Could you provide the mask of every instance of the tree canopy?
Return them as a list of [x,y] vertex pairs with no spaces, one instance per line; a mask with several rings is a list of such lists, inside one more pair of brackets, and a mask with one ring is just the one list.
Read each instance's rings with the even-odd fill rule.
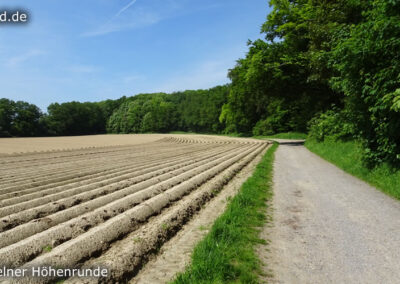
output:
[[44,133],[43,125],[41,120],[42,114],[40,110],[37,106],[21,101],[14,102],[14,101],[6,99],[0,99],[0,137],[21,136],[21,137],[38,136]]
[[226,98],[229,91],[229,86],[219,86],[208,90],[191,90],[169,94],[162,93],[137,95],[126,100],[110,117],[107,124],[107,131],[111,133],[135,133],[156,132],[187,131],[207,133],[219,133],[225,126],[218,120],[222,105],[226,102]]

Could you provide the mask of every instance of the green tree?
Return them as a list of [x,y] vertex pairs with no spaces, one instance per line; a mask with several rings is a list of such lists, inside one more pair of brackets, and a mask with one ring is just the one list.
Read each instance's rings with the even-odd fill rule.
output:
[[227,95],[229,91],[229,86],[218,86],[208,90],[190,90],[168,94],[163,93],[147,94],[140,94],[127,99],[110,117],[107,123],[107,131],[113,133],[130,133],[153,132],[167,132],[176,130],[187,131],[192,131],[208,133],[218,133],[224,128],[223,124],[219,122],[219,117],[221,108],[226,101]]
[[15,136],[21,136],[26,137],[37,136],[43,134],[44,129],[42,127],[41,120],[42,114],[40,110],[37,106],[21,101],[17,101],[15,104],[15,114],[13,120],[11,133]]
[[271,0],[270,4],[273,8],[262,28],[266,40],[257,40],[249,43],[249,50],[244,59],[238,60],[237,65],[228,73],[232,81],[232,86],[228,99],[228,103],[223,107],[220,118],[226,125],[226,132],[235,132],[267,134],[278,131],[306,131],[308,121],[316,114],[330,108],[332,104],[343,106],[343,92],[331,88],[330,80],[337,72],[330,62],[333,50],[340,35],[362,20],[362,12],[368,5],[368,1],[354,0],[325,1],[319,0]]
[[8,137],[12,136],[21,137],[36,136],[46,134],[42,122],[42,115],[43,115],[38,107],[32,104],[26,102],[20,101],[15,102],[11,100],[7,99],[0,99],[0,137]]
[[332,80],[333,87],[346,95],[346,108],[354,114],[356,127],[359,131],[358,134],[364,143],[366,160],[371,165],[386,161],[400,166],[400,114],[398,104],[400,98],[400,1],[393,1],[377,0],[372,2],[372,7],[364,12],[365,20],[360,24],[351,26],[335,47],[332,59],[332,65],[337,69],[338,73]]
[[74,135],[97,134],[105,132],[105,124],[102,111],[98,104],[92,103],[69,102],[60,104],[56,103],[52,104],[48,107],[48,115],[46,118],[46,124],[50,135]]
[[11,131],[12,124],[15,114],[15,102],[13,102],[13,101],[4,98],[0,99],[0,137],[7,137],[12,135],[12,129]]

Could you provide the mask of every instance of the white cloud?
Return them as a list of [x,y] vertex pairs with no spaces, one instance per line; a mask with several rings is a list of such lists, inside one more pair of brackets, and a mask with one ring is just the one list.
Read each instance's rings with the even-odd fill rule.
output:
[[31,50],[27,52],[7,59],[5,63],[6,66],[9,67],[14,67],[19,65],[37,56],[45,54],[44,53],[44,52],[40,50]]

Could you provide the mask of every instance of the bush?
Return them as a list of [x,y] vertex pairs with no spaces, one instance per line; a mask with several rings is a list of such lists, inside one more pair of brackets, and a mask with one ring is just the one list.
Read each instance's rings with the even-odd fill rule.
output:
[[356,129],[350,118],[350,113],[345,110],[339,110],[335,108],[318,115],[311,120],[309,124],[309,131],[308,138],[315,141],[322,142],[328,139],[336,141],[340,140],[345,141],[354,138],[356,135]]
[[261,120],[257,122],[252,131],[253,135],[256,136],[263,136],[275,134],[274,133],[272,129],[272,128],[268,122],[266,118],[265,120]]

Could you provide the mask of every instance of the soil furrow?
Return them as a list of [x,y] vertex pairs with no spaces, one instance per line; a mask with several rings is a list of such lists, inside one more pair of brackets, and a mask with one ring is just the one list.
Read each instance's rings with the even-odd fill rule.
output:
[[150,255],[155,254],[164,243],[178,232],[186,222],[210,200],[243,168],[262,152],[266,148],[261,148],[225,170],[220,174],[204,184],[185,198],[161,214],[150,221],[115,244],[103,254],[86,262],[83,267],[92,267],[95,265],[100,265],[109,269],[110,273],[107,278],[99,279],[70,279],[64,282],[65,284],[92,283],[110,283],[121,282],[125,283],[134,276],[143,265],[147,262]]
[[[55,186],[53,183],[60,185],[68,183],[71,179],[64,177],[59,182],[55,182],[53,179],[48,182],[43,184],[39,182],[38,183],[30,184],[28,183],[26,187],[14,186],[10,188],[5,188],[3,187],[0,191],[0,197],[6,198],[9,196],[14,197],[14,192],[18,192],[18,195],[21,195],[22,192],[25,192],[25,189],[30,190],[28,189],[42,186],[39,188],[49,188]],[[60,176],[64,175],[62,170],[51,170],[53,171],[48,171],[47,175],[52,176],[58,172]],[[130,166],[135,166],[137,162],[145,162],[150,158],[148,157],[135,161],[131,161]],[[75,174],[71,176],[73,177],[77,173],[80,173],[80,169],[75,168],[74,171]],[[87,164],[85,166],[86,168],[91,167],[96,168],[96,166]],[[167,157],[171,157],[171,154],[167,154],[162,156],[159,158]],[[73,180],[79,180],[86,179],[86,177],[80,177]],[[180,154],[180,151],[175,150],[175,154],[177,151],[177,156],[185,154]],[[29,192],[37,192],[37,189],[34,189]],[[117,164],[113,166],[118,169],[119,165]],[[113,161],[108,160],[107,163],[112,163]],[[6,197],[4,195],[4,194],[10,194]],[[159,157],[154,157],[155,160]],[[192,149],[189,153],[194,151]],[[150,156],[151,161],[152,156]]]
[[[170,179],[139,192],[130,195],[120,200],[115,201],[88,213],[64,223],[58,225],[48,230],[38,234],[7,247],[0,249],[0,263],[11,266],[19,265],[41,253],[44,247],[49,246],[54,246],[69,239],[73,239],[93,227],[97,228],[97,224],[104,223],[111,214],[115,215],[112,222],[119,222],[120,218],[122,223],[118,227],[110,230],[111,235],[118,234],[120,230],[129,230],[133,225],[136,226],[138,222],[130,223],[133,220],[144,220],[155,212],[142,201],[147,199],[160,201],[165,203],[166,199],[154,199],[161,193],[174,186],[185,189],[195,187],[199,184],[217,173],[255,149],[261,147],[257,145],[245,151],[241,150],[227,156],[234,156],[225,161],[225,156],[190,171],[177,176],[172,175]],[[132,220],[126,217],[131,216]],[[186,179],[186,183],[181,181]],[[123,214],[117,214],[124,212]],[[127,222],[131,225],[126,224]],[[156,204],[151,205],[156,206]]]
[[[44,176],[48,175],[49,171],[63,171],[65,174],[71,170],[76,170],[78,167],[85,168],[102,164],[105,162],[111,163],[116,161],[120,162],[124,161],[128,162],[133,160],[134,161],[138,159],[141,160],[156,155],[167,153],[173,151],[173,148],[166,149],[158,148],[153,146],[153,148],[131,149],[135,151],[140,150],[140,155],[134,152],[132,153],[126,153],[122,156],[104,156],[100,155],[92,158],[96,159],[84,160],[78,162],[74,160],[69,163],[65,161],[61,161],[60,165],[56,167],[55,165],[49,165],[46,160],[41,162],[43,163],[32,166],[31,173],[28,169],[28,167],[24,167],[22,173],[14,172],[9,172],[10,179],[14,182],[24,180],[29,177],[35,177],[35,181],[39,175],[40,177],[44,172]],[[0,183],[5,186],[9,180],[5,180]],[[190,151],[190,147],[186,147],[185,150]],[[156,149],[159,151],[152,151],[152,149]],[[20,178],[16,177],[19,173]]]
[[[34,266],[48,266],[64,268],[84,268],[100,266],[109,267],[111,275],[102,279],[68,279],[65,283],[127,283],[145,265],[149,258],[168,240],[173,236],[203,207],[215,203],[207,203],[230,181],[245,168],[263,152],[270,143],[256,140],[202,135],[106,136],[107,141],[129,141],[134,136],[131,145],[102,144],[109,146],[72,149],[77,146],[70,143],[69,149],[32,153],[0,155],[0,265],[9,268],[28,268]],[[0,276],[0,283],[52,283],[61,279],[41,278],[8,279]],[[56,149],[58,138],[46,140],[51,149]],[[82,138],[64,137],[62,141],[77,141]],[[90,137],[84,137],[85,142],[80,145],[89,145]],[[30,149],[47,149],[34,146]],[[8,143],[8,151],[13,150]]]
[[[28,200],[31,201],[36,198],[40,198],[50,194],[54,194],[58,192],[62,192],[66,194],[68,189],[76,189],[85,185],[92,186],[87,188],[87,190],[93,187],[98,187],[100,181],[100,186],[107,185],[107,179],[110,179],[108,183],[110,184],[116,181],[122,180],[125,176],[123,175],[131,175],[140,170],[154,166],[161,167],[163,165],[167,166],[172,163],[176,163],[183,160],[187,159],[188,153],[175,155],[173,159],[165,159],[165,157],[161,163],[159,157],[153,161],[145,161],[140,164],[129,165],[128,167],[121,167],[117,164],[114,166],[117,168],[108,173],[101,173],[87,179],[83,179],[83,182],[76,182],[75,179],[71,179],[69,183],[65,185],[58,186],[58,183],[34,188],[34,189],[18,191],[21,196],[15,197],[14,193],[5,194],[1,196],[3,199],[0,203],[0,207],[9,206],[11,207],[11,211],[7,211],[7,213],[3,213],[4,208],[0,208],[0,217],[19,211],[21,207],[23,209],[25,209],[22,203],[17,206],[10,206],[19,203],[24,202]],[[192,151],[190,155],[201,155],[196,151]],[[40,201],[43,205],[46,202]],[[199,152],[201,153],[205,150],[201,150]]]
[[[22,267],[28,267],[46,264],[56,267],[71,267],[84,260],[89,258],[94,254],[106,250],[112,242],[123,237],[135,229],[137,229],[139,225],[150,217],[161,212],[161,210],[171,203],[179,199],[226,169],[251,153],[253,153],[253,159],[257,153],[261,152],[264,146],[258,145],[246,151],[226,161],[219,164],[214,168],[206,170],[192,178],[164,192],[115,217],[79,236],[55,248],[50,252],[45,254],[26,264]],[[27,279],[27,281],[34,280],[40,283],[45,281],[45,279]],[[226,181],[224,175],[222,178]],[[34,282],[25,282],[28,283],[36,283]]]
[[[12,211],[18,209],[16,213],[0,219],[0,232],[5,231],[24,223],[34,219],[43,218],[53,213],[64,210],[79,204],[85,207],[86,211],[91,207],[85,202],[91,200],[96,203],[100,204],[96,198],[102,196],[113,193],[115,191],[121,191],[104,198],[104,204],[118,198],[123,197],[128,194],[128,190],[122,190],[130,187],[136,184],[141,188],[161,181],[170,178],[170,176],[185,172],[203,163],[220,156],[229,154],[230,151],[213,152],[208,155],[203,155],[199,158],[191,160],[184,159],[181,163],[172,162],[167,165],[163,165],[149,168],[144,170],[131,173],[131,174],[116,178],[114,178],[112,183],[100,182],[89,187],[85,186],[81,188],[77,188],[57,194],[36,200],[39,203],[46,203],[53,197],[55,198],[66,194],[68,198],[61,199],[56,202],[33,208],[24,210],[25,204],[11,206],[0,209],[0,213],[4,213],[5,209]],[[1,239],[0,244],[5,240],[5,236]],[[34,206],[36,202],[32,202],[31,206]],[[74,208],[72,210],[76,211],[78,209]],[[142,183],[147,180],[147,183]]]

